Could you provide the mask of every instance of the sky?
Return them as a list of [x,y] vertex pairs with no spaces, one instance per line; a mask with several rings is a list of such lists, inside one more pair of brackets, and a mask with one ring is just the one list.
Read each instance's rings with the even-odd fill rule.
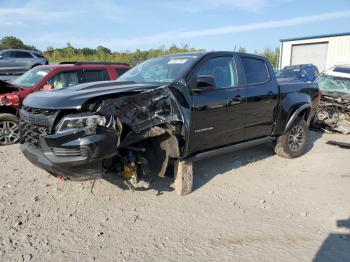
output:
[[145,50],[163,46],[168,47],[173,44],[182,45],[187,44],[191,47],[209,50],[233,50],[244,46],[248,52],[261,51],[266,47],[277,48],[281,39],[326,34],[350,32],[350,0],[221,0],[83,0],[0,0],[0,38],[10,35],[18,37],[27,44],[31,44],[44,51],[48,47],[65,47],[68,41],[75,47],[87,47],[94,48],[99,45],[105,46],[113,51],[133,51],[137,49]]

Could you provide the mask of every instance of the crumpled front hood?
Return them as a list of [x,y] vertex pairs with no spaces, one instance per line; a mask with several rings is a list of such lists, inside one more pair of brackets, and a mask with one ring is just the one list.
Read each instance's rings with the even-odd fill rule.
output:
[[136,93],[156,88],[156,85],[142,84],[136,84],[132,82],[103,81],[103,82],[85,83],[57,90],[37,92],[28,96],[23,103],[26,106],[34,108],[49,109],[80,109],[82,105],[90,99],[110,95],[126,93]]
[[9,82],[2,80],[0,80],[0,95],[3,94],[16,92],[20,90],[21,90],[21,88]]

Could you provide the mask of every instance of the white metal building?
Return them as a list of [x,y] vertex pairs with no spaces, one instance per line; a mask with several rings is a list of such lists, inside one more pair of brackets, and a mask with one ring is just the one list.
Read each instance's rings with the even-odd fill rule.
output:
[[300,64],[307,64],[311,63],[317,66],[320,72],[336,65],[350,64],[350,33],[342,33],[338,34],[334,34],[314,36],[280,40],[281,44],[281,48],[279,64],[280,69],[284,67],[284,66]]

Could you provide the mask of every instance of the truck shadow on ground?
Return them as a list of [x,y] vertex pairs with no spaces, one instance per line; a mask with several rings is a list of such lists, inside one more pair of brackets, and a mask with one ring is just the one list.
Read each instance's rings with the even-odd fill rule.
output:
[[[331,262],[350,261],[350,234],[342,233],[331,233],[328,237],[324,242],[315,256],[313,260],[315,262]],[[350,218],[346,220],[337,220],[337,228],[343,228],[350,229]]]
[[[198,189],[206,184],[216,176],[225,173],[229,171],[238,169],[247,165],[253,164],[257,162],[265,159],[274,155],[273,147],[272,143],[267,143],[265,144],[246,149],[215,157],[200,161],[197,163],[195,163],[194,174],[195,179],[194,182],[194,190]],[[307,153],[311,151],[315,143],[318,139],[322,137],[323,133],[321,132],[316,132],[312,131],[310,134],[310,138],[306,152]]]
[[[194,184],[193,191],[197,190],[206,184],[216,176],[232,170],[238,169],[247,165],[252,164],[265,159],[274,155],[272,143],[265,144],[219,156],[214,157],[199,161],[194,163]],[[160,194],[163,192],[169,192],[174,190],[171,186],[174,181],[172,177],[171,170],[169,176],[170,177],[160,178],[156,178],[148,189],[144,188],[136,189],[136,191],[155,190]],[[116,175],[109,174],[102,178],[124,190],[128,190],[130,189],[121,178]],[[307,152],[311,151],[315,142],[322,136],[322,132],[310,132],[310,140],[308,145]]]

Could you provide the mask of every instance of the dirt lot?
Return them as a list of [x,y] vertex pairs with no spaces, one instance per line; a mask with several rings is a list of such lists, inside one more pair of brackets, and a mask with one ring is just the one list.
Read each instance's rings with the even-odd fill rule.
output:
[[1,173],[0,180],[1,191],[0,214],[0,261],[189,261],[312,261],[350,261],[350,151],[324,143],[330,139],[339,141],[350,142],[350,136],[331,135],[312,132],[313,143],[305,156],[295,160],[288,160],[273,155],[271,148],[267,145],[195,163],[195,192],[185,197],[180,197],[168,189],[169,179],[158,182],[152,190],[132,192],[118,187],[119,180],[98,180],[92,188],[93,182],[63,182],[30,164],[21,154],[17,145],[0,148]]

